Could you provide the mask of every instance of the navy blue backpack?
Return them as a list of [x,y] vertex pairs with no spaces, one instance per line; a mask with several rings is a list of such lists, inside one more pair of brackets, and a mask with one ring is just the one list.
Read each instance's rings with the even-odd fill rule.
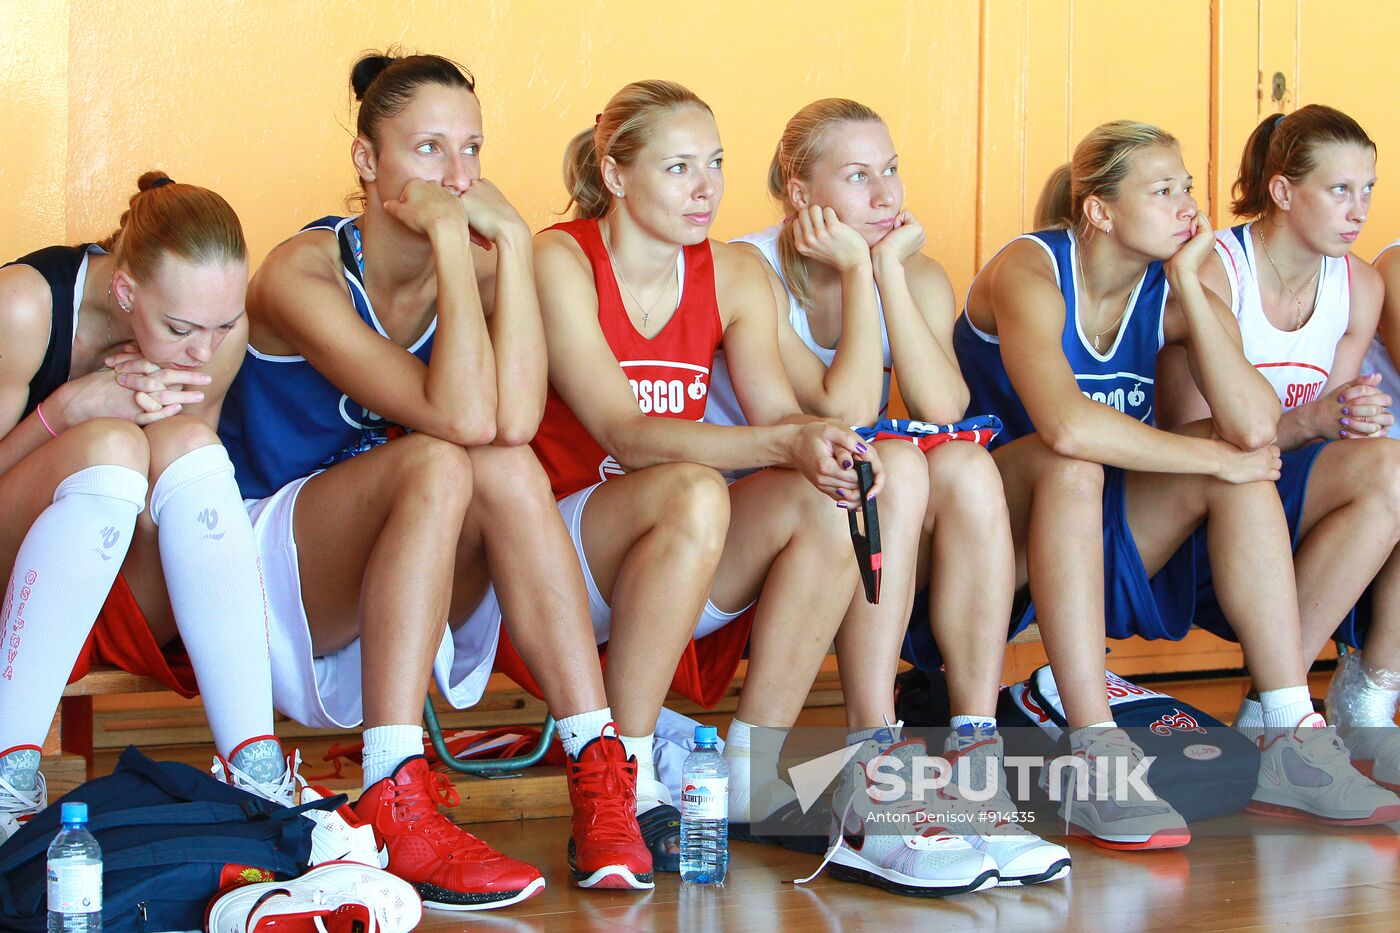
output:
[[[1235,813],[1244,808],[1256,788],[1260,757],[1259,748],[1241,733],[1187,703],[1105,671],[1105,685],[1114,719],[1154,762],[1149,777],[1152,788],[1171,804],[1188,823]],[[1037,670],[1024,682],[1002,689],[997,716],[1006,736],[1008,753],[1049,758],[1066,751],[1066,720],[1052,672],[1047,664]]]
[[[103,850],[103,926],[110,933],[203,929],[206,905],[219,890],[232,884],[288,879],[307,870],[313,823],[299,814],[306,809],[332,809],[346,801],[342,794],[296,808],[286,808],[226,784],[187,764],[153,761],[132,746],[123,752],[113,774],[84,783],[62,799],[88,803],[90,829]],[[46,852],[60,825],[60,802],[53,802],[0,847],[0,929],[44,933],[47,921]]]

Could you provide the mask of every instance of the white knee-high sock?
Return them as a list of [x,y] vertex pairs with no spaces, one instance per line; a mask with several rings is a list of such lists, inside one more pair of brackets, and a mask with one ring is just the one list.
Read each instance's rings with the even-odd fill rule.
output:
[[158,526],[158,544],[170,603],[183,644],[191,659],[218,752],[225,756],[250,739],[273,734],[268,628],[264,592],[251,525],[234,479],[234,469],[223,446],[214,444],[191,451],[170,464],[157,480],[151,496],[151,518]]
[[144,475],[121,465],[96,465],[76,472],[57,485],[52,502],[37,518],[21,543],[0,608],[0,751],[20,746],[38,747],[43,741],[75,661],[110,590],[127,552],[137,516],[144,506],[148,483]]

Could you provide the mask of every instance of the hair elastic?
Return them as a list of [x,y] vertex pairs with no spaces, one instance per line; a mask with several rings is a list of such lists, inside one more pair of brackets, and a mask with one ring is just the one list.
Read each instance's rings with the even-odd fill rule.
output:
[[163,177],[153,182],[148,190],[153,190],[168,185],[177,183],[171,178],[167,177]]
[[58,435],[47,421],[42,411],[41,403],[36,403],[36,407],[35,410],[44,428],[50,433],[52,437],[57,438]]

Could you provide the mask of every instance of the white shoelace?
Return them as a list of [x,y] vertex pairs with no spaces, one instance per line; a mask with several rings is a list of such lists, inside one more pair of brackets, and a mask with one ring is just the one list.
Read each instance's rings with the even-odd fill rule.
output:
[[35,789],[31,792],[21,791],[4,779],[0,777],[0,814],[6,814],[15,817],[30,815],[44,808],[47,804],[46,782],[42,772],[36,772],[36,780]]

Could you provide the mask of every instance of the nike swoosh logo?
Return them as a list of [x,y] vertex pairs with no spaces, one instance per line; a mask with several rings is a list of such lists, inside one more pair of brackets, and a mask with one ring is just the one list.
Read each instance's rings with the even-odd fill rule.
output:
[[1260,770],[1263,775],[1273,784],[1276,786],[1281,786],[1281,781],[1277,772],[1266,764],[1261,763]]
[[217,534],[207,534],[202,537],[201,540],[221,540],[224,536],[225,533],[219,533]]

